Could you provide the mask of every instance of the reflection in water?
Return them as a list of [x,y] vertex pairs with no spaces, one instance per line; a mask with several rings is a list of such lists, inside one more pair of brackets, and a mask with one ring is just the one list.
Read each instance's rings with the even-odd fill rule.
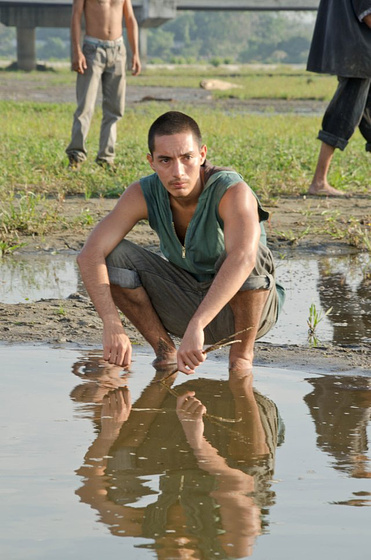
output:
[[[364,259],[363,266],[358,268],[349,262],[349,266],[344,269],[344,260],[337,258],[322,259],[318,263],[319,277],[317,285],[322,307],[326,310],[332,307],[332,311],[328,316],[333,326],[333,343],[338,344],[355,344],[371,342],[371,264],[367,256],[363,255]],[[352,259],[358,261],[360,257],[358,256]]]
[[[368,449],[367,429],[371,416],[371,378],[360,376],[338,376],[334,375],[308,379],[307,381],[313,385],[313,391],[304,397],[315,423],[318,447],[334,458],[334,468],[343,472],[354,478],[367,479],[371,478],[371,470],[370,459],[367,455]],[[355,493],[355,497],[345,503],[349,505],[371,505],[370,492],[365,492]]]
[[38,255],[32,254],[21,258],[11,257],[4,259],[0,259],[0,302],[10,304],[28,301],[35,301],[41,299],[55,298],[64,299],[81,287],[78,280],[76,268],[75,255]]
[[130,381],[121,369],[113,366],[101,367],[97,358],[92,358],[89,363],[76,365],[73,371],[88,381],[73,390],[70,398],[93,408],[98,434],[85,456],[84,463],[78,471],[84,482],[77,492],[81,499],[99,512],[101,522],[106,523],[113,535],[152,539],[152,544],[136,545],[155,550],[158,558],[240,558],[252,555],[255,538],[266,530],[269,507],[274,504],[275,495],[271,488],[276,446],[283,440],[283,429],[275,403],[253,389],[252,374],[228,382],[209,379],[193,379],[171,388],[177,374],[160,383],[169,371],[158,371],[133,405],[130,394]]

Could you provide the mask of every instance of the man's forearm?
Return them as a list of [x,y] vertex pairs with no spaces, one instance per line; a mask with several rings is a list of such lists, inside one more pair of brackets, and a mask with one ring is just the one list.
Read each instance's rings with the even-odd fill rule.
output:
[[136,20],[132,17],[126,24],[128,39],[131,51],[133,56],[139,56],[139,47],[138,26]]
[[252,258],[247,259],[239,254],[235,255],[232,253],[226,258],[214,279],[207,294],[195,313],[190,322],[204,329],[232,299],[240,289],[243,284],[250,274],[253,269],[255,262]]
[[87,258],[80,255],[77,259],[81,274],[82,279],[92,301],[98,313],[104,324],[118,325],[122,325],[118,311],[111,295],[110,284],[107,269],[105,263],[89,262]]
[[71,36],[71,41],[73,53],[76,55],[81,48],[80,44],[81,38],[81,24],[82,12],[74,7],[72,15],[70,28]]

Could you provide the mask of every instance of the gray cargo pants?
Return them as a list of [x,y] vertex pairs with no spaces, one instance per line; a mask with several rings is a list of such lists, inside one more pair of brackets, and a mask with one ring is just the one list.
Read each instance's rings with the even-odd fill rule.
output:
[[[108,256],[106,260],[110,282],[123,288],[134,289],[142,286],[148,294],[154,308],[166,330],[173,335],[179,337],[183,336],[190,320],[205,296],[212,282],[198,282],[191,274],[166,260],[160,256],[134,244],[127,240],[123,240]],[[278,298],[275,281],[275,272],[273,260],[270,250],[260,243],[256,266],[241,288],[241,291],[248,290],[265,289],[269,290],[269,295],[263,311],[258,333],[256,338],[262,338],[276,323],[278,312]],[[205,329],[205,344],[212,344],[234,333],[234,317],[231,307],[227,304]],[[216,265],[216,273],[226,255],[222,255]]]
[[66,150],[68,156],[79,163],[85,161],[87,154],[86,141],[95,107],[98,91],[101,83],[103,96],[102,107],[102,119],[100,132],[99,149],[96,161],[112,164],[115,156],[116,130],[116,123],[123,117],[125,106],[126,78],[126,51],[122,36],[114,41],[102,41],[86,35],[83,45],[83,53],[86,59],[88,67],[83,74],[77,74],[76,88],[77,106],[73,122],[71,141]]

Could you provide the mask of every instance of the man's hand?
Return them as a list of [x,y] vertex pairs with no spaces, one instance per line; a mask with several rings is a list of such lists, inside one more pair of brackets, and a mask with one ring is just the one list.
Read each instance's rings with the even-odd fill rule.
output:
[[200,400],[195,397],[195,391],[189,391],[181,396],[177,397],[177,401],[176,410],[178,417],[181,422],[186,421],[198,421],[202,420],[202,416],[206,413],[206,408]]
[[103,398],[101,418],[101,437],[105,439],[115,439],[117,436],[124,421],[126,421],[129,416],[131,409],[131,396],[128,388],[121,388],[110,392]]
[[120,324],[115,326],[109,325],[110,326],[104,325],[103,330],[103,357],[108,363],[124,367],[129,367],[131,363],[132,348],[130,340],[124,331],[122,325]]
[[177,366],[179,371],[188,374],[194,373],[195,368],[205,361],[207,355],[203,352],[204,338],[204,333],[202,328],[194,328],[191,323],[190,323],[185,333],[177,353]]
[[86,58],[85,57],[81,50],[78,53],[73,56],[72,65],[72,69],[76,72],[81,74],[85,74],[84,73],[87,68]]
[[189,391],[181,396],[177,397],[176,413],[181,423],[186,436],[189,443],[193,449],[197,449],[201,447],[203,439],[204,427],[203,416],[206,412],[206,407],[195,397],[195,393],[193,391]]
[[370,28],[371,28],[371,14],[370,14],[366,16],[365,16],[363,20],[364,23]]
[[131,67],[132,75],[135,76],[139,75],[141,71],[141,63],[138,55],[134,55],[133,54]]

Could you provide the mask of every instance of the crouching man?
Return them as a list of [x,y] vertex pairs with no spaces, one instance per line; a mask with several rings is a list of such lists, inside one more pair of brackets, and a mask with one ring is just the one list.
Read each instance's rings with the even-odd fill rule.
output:
[[[229,169],[216,167],[206,160],[207,148],[203,143],[198,125],[190,116],[171,110],[161,116],[149,127],[147,160],[154,173],[131,184],[125,191],[114,208],[93,230],[78,258],[82,279],[103,323],[103,337],[104,359],[113,364],[127,366],[131,363],[131,343],[123,327],[117,308],[121,310],[153,348],[156,355],[154,365],[160,367],[174,363],[180,371],[189,374],[205,360],[204,344],[211,344],[247,328],[238,338],[242,341],[230,346],[229,365],[231,370],[248,370],[252,368],[255,340],[268,332],[276,322],[285,292],[275,281],[275,270],[271,252],[267,247],[263,223],[268,217],[253,192],[238,173]],[[153,253],[130,242],[124,238],[140,220],[148,220],[151,227],[158,235],[163,256]],[[182,338],[178,351],[170,335]]]

